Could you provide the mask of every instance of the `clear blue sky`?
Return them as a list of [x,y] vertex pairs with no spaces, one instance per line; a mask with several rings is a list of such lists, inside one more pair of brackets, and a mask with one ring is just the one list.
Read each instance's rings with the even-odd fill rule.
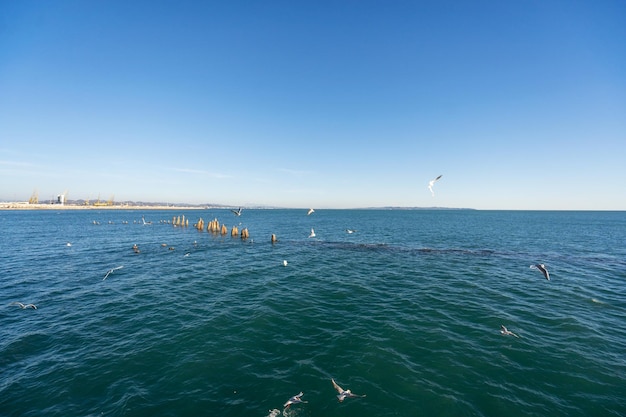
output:
[[[626,2],[622,1],[180,1],[0,1],[0,200],[27,200],[36,188],[40,199],[49,199],[67,190],[69,199],[95,198],[124,200],[327,208],[382,206],[439,206],[487,209],[626,209]],[[427,182],[440,174],[432,197]]]

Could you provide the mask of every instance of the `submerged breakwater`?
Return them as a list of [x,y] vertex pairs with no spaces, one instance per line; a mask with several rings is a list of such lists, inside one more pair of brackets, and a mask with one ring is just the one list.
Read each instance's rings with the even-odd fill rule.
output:
[[[502,416],[589,415],[618,416],[626,415],[626,212],[534,212],[395,210],[314,210],[242,210],[239,215],[218,209],[179,214],[183,219],[220,219],[215,233],[201,227],[174,227],[159,219],[172,219],[172,211],[0,211],[2,265],[0,269],[0,416],[68,415],[95,416]],[[339,401],[331,380],[363,397]],[[301,391],[306,402],[283,409],[284,402]],[[544,263],[550,272],[550,282],[529,265]],[[234,238],[226,230],[250,231],[248,239]],[[501,335],[501,324],[520,337]],[[21,308],[13,302],[37,305],[37,309]]]

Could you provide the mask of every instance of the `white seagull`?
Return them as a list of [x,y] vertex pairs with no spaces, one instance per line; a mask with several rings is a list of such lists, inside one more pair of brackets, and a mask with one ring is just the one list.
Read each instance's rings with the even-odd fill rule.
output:
[[303,396],[303,392],[300,392],[300,393],[291,397],[283,406],[285,408],[287,408],[293,404],[300,403],[307,403],[307,401],[302,400],[301,397]]
[[345,390],[338,385],[334,380],[335,379],[331,379],[334,388],[338,391],[339,395],[337,395],[339,401],[341,402],[346,398],[361,398],[367,396],[365,395],[357,395],[352,393],[351,390]]
[[22,309],[31,308],[36,310],[38,308],[33,304],[24,304],[20,302],[12,302],[11,305],[16,305],[20,307]]
[[285,268],[288,264],[287,260],[283,260],[283,266],[285,266]]
[[348,234],[352,234],[356,232],[356,230],[352,229],[346,229],[346,231]]
[[232,212],[237,216],[241,216],[242,209],[240,206],[238,210],[232,210],[231,208],[231,212]]
[[119,266],[114,268],[113,268],[107,271],[103,279],[104,280],[113,272],[122,268],[123,268],[123,266]]
[[310,208],[307,213],[307,215],[312,215],[310,214],[314,213],[315,210],[312,208]]
[[313,228],[312,227],[311,232],[309,236],[309,238],[313,238],[317,236],[316,235]]
[[520,337],[516,334],[510,331],[503,325],[501,325],[501,328],[500,333],[503,335],[509,335],[513,336],[517,338],[519,338]]
[[431,192],[432,196],[434,196],[434,192],[432,187],[434,186],[435,182],[439,180],[442,176],[443,175],[440,175],[434,179],[430,181],[428,187]]
[[530,268],[539,270],[548,281],[550,280],[550,276],[548,271],[544,264],[533,264],[535,265],[530,265]]

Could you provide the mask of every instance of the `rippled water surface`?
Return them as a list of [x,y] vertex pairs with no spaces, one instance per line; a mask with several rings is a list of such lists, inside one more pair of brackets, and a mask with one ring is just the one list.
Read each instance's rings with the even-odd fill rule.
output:
[[[317,210],[309,217],[304,210],[243,210],[241,217],[217,209],[189,211],[0,211],[2,261],[0,271],[0,416],[317,416],[626,416],[626,212],[518,212],[397,210]],[[198,231],[191,226],[201,218],[250,230],[248,240]],[[330,378],[366,398],[337,399]],[[286,399],[302,391],[307,402],[282,410]],[[550,282],[528,265],[543,262],[551,272]],[[172,216],[189,217],[190,227],[173,227]],[[521,337],[501,336],[501,323]],[[35,303],[38,309],[20,309],[14,302]],[[270,244],[270,235],[275,233],[279,242]],[[106,271],[122,266],[105,278]],[[307,237],[313,227],[317,237]]]

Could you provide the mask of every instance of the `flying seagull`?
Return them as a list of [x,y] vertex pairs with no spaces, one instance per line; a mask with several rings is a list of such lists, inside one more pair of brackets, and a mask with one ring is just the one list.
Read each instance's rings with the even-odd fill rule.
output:
[[331,379],[334,388],[338,391],[339,395],[337,395],[339,401],[341,402],[346,398],[357,398],[357,397],[361,398],[367,396],[365,395],[357,395],[352,393],[351,390],[345,390],[338,385],[334,380],[335,379]]
[[311,232],[309,236],[309,238],[313,238],[317,236],[316,235],[313,228],[312,227]]
[[38,308],[33,304],[24,304],[20,302],[12,302],[11,305],[16,305],[20,307],[22,309],[31,308],[36,310]]
[[287,408],[293,404],[300,403],[307,403],[307,401],[302,400],[301,397],[303,396],[303,392],[300,392],[300,393],[291,397],[283,406],[285,408]]
[[530,265],[530,268],[539,270],[548,281],[550,280],[550,276],[549,273],[544,264],[533,264],[535,265]]
[[312,215],[310,214],[314,213],[315,210],[312,208],[310,208],[307,213],[307,215]]
[[443,175],[440,175],[434,179],[430,181],[428,187],[432,194],[432,196],[434,196],[434,192],[432,187],[434,186],[435,182],[439,180],[442,176]]
[[231,212],[233,212],[236,216],[240,216],[242,211],[242,208],[240,207],[239,206],[238,210],[232,210],[231,208]]
[[106,279],[110,274],[116,270],[123,268],[123,266],[119,266],[114,268],[113,268],[107,271],[103,279],[103,280],[107,280]]
[[500,333],[503,335],[509,335],[513,336],[517,338],[519,338],[520,337],[516,334],[510,331],[503,325],[501,325],[501,328]]

